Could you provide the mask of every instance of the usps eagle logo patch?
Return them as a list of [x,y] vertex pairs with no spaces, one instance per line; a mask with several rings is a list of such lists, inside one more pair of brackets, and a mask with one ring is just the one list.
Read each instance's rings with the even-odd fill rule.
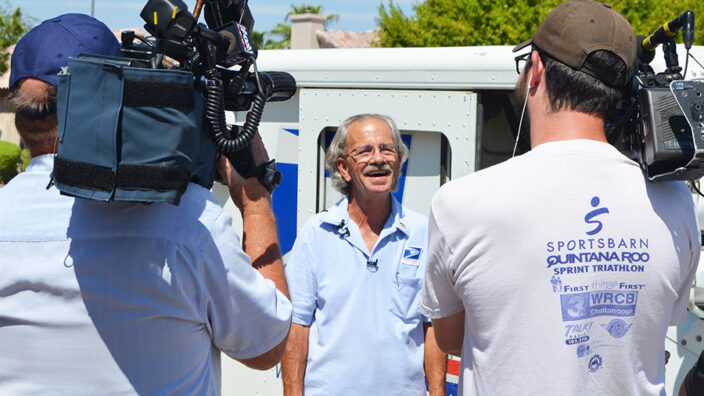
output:
[[422,249],[421,247],[409,246],[404,251],[403,256],[401,260],[402,264],[417,266],[418,264]]

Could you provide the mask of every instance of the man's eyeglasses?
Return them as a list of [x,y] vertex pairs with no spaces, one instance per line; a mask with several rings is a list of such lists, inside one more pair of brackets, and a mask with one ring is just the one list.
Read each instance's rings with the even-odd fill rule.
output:
[[527,63],[530,58],[532,51],[519,55],[514,58],[515,60],[516,66],[516,70],[519,75],[525,67]]
[[395,158],[398,153],[397,147],[392,144],[380,144],[377,148],[377,146],[368,145],[360,146],[350,151],[346,156],[351,156],[358,162],[366,162],[370,160],[373,156],[376,149],[378,149],[382,156],[388,159]]

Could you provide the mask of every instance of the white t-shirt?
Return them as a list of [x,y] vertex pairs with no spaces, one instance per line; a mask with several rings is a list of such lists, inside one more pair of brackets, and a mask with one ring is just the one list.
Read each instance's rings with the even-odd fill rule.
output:
[[684,321],[687,301],[699,256],[699,229],[690,192],[682,182],[647,182],[638,166],[607,144],[584,139],[542,144],[526,154],[444,185],[433,199],[429,227],[429,252],[426,277],[421,294],[421,311],[430,318],[444,318],[465,309],[465,330],[460,385],[465,395],[511,394],[542,395],[595,395],[608,394],[659,395],[664,393],[664,340],[667,325]]

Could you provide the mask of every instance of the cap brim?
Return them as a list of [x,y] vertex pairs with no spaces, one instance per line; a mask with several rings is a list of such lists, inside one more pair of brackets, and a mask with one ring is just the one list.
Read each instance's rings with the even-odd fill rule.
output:
[[532,44],[532,38],[531,38],[518,45],[513,48],[512,52],[516,52],[519,51]]

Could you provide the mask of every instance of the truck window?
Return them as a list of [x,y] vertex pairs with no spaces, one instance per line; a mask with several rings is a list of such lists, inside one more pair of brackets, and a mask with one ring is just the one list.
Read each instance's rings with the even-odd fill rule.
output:
[[[518,127],[522,103],[517,105],[513,91],[483,91],[479,93],[477,140],[476,170],[480,170],[507,160],[511,157],[515,141],[516,132]],[[519,155],[528,151],[530,146],[527,130],[524,126],[515,155]]]

